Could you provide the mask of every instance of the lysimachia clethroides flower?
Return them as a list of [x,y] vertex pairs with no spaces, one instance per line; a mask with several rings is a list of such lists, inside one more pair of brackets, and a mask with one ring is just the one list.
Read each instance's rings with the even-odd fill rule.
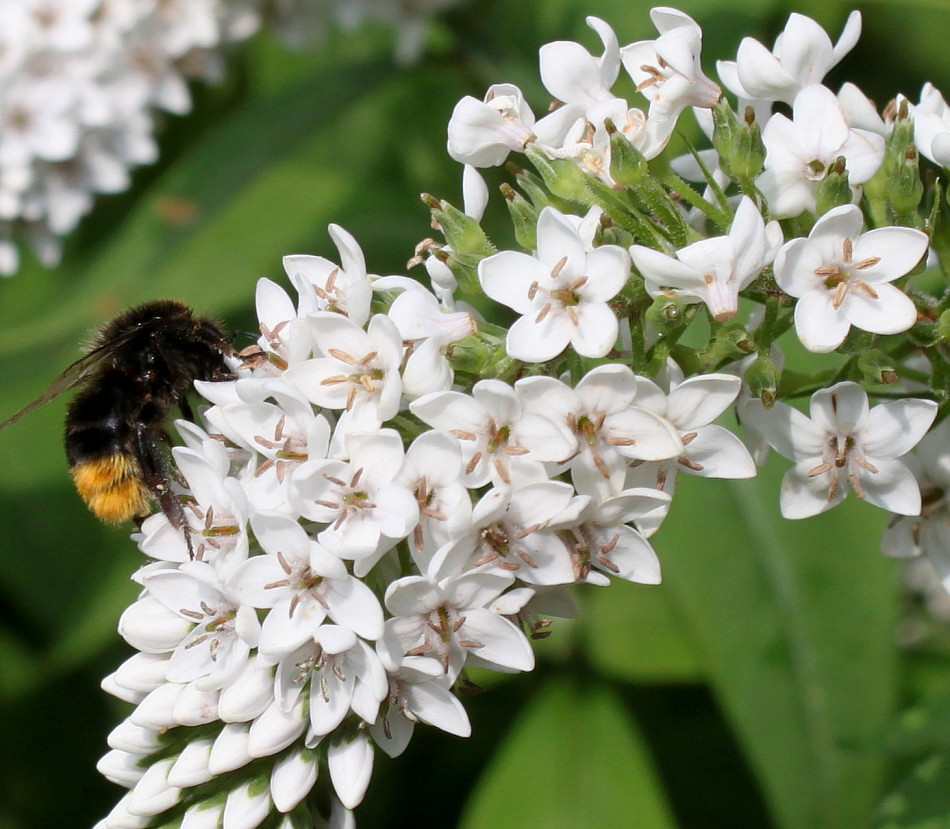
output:
[[[550,634],[551,615],[576,613],[573,591],[599,589],[621,579],[663,590],[665,522],[693,476],[697,488],[753,477],[771,448],[791,461],[776,501],[786,518],[805,519],[831,509],[849,495],[894,514],[881,543],[888,556],[928,556],[950,587],[950,455],[946,396],[950,326],[945,272],[950,251],[922,194],[914,134],[925,158],[950,159],[947,107],[935,86],[880,113],[853,83],[837,94],[822,84],[859,38],[860,15],[852,13],[836,45],[813,20],[794,14],[771,50],[748,38],[718,72],[731,101],[703,71],[701,25],[680,11],[663,7],[650,12],[659,36],[624,45],[608,22],[588,17],[596,49],[566,39],[540,47],[539,79],[557,106],[538,119],[518,87],[499,78],[482,100],[465,96],[448,118],[448,153],[462,164],[462,210],[427,196],[442,242],[427,238],[415,247],[419,274],[373,275],[357,239],[336,224],[328,228],[341,262],[301,253],[282,258],[291,289],[263,278],[255,291],[260,338],[233,359],[234,379],[196,384],[208,403],[197,422],[178,422],[182,445],[173,449],[185,524],[156,511],[133,536],[148,560],[133,577],[142,591],[120,618],[119,632],[136,651],[103,684],[133,709],[112,733],[99,769],[127,792],[98,827],[354,826],[360,804],[371,793],[376,753],[401,756],[418,730],[432,726],[462,739],[477,730],[458,692],[473,686],[473,668],[516,675],[535,668],[532,640]],[[489,238],[480,221],[492,196],[476,167],[501,166],[515,152],[535,167],[502,187],[519,246]],[[653,163],[692,106],[711,141],[686,163]],[[613,90],[634,82],[634,105]]]

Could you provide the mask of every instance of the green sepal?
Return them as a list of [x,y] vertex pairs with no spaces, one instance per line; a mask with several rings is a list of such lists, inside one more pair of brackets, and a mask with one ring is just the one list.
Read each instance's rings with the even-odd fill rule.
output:
[[760,400],[765,408],[771,408],[776,399],[781,377],[781,372],[769,358],[759,356],[743,374],[743,379],[750,391],[752,397]]
[[889,355],[879,349],[868,349],[858,356],[857,365],[864,378],[871,384],[894,384],[899,378],[895,362]]
[[537,245],[537,223],[539,213],[538,209],[508,184],[502,184],[500,189],[505,199],[511,218],[516,240],[521,247],[526,250],[534,250]]
[[824,178],[818,186],[816,198],[817,206],[817,214],[820,216],[837,206],[851,204],[853,200],[853,193],[850,185],[845,156],[838,156],[831,164]]

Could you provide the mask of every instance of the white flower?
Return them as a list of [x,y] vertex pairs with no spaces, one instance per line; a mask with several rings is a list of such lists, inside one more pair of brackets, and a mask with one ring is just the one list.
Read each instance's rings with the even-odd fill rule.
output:
[[921,509],[920,489],[912,473],[899,459],[919,442],[933,421],[937,410],[936,402],[911,398],[879,404],[869,411],[867,394],[857,383],[843,382],[817,392],[811,398],[810,418],[785,403],[776,403],[768,410],[757,399],[746,402],[741,412],[743,420],[749,419],[774,449],[796,463],[783,480],[781,496],[782,515],[787,518],[803,518],[818,514],[840,503],[851,488],[858,497],[878,507],[903,515],[918,515]]
[[468,659],[477,654],[480,664],[503,670],[528,671],[534,668],[534,656],[529,643],[520,630],[507,619],[488,608],[512,582],[512,577],[489,573],[460,573],[447,567],[442,570],[431,570],[428,576],[406,576],[391,583],[386,591],[385,605],[393,616],[385,624],[384,634],[379,644],[388,663],[401,664],[405,656],[435,659],[444,672],[454,679]]
[[463,483],[470,488],[478,488],[491,481],[497,486],[547,479],[543,463],[566,461],[575,450],[576,442],[565,427],[540,414],[525,411],[514,390],[502,381],[489,379],[480,381],[473,386],[471,396],[453,391],[431,393],[410,403],[410,411],[433,428],[450,432],[459,440],[464,464]]
[[[605,48],[601,58],[595,58],[580,44],[570,41],[559,41],[546,44],[539,50],[540,75],[543,84],[555,99],[564,104],[543,120],[550,122],[557,120],[564,126],[577,119],[583,117],[589,108],[615,98],[610,89],[619,74],[620,64],[619,43],[611,27],[599,18],[588,16],[585,21],[599,36]],[[555,133],[542,138],[543,143],[556,143]]]
[[889,283],[909,272],[921,259],[928,249],[928,236],[919,230],[903,227],[880,227],[861,234],[864,219],[858,206],[846,205],[830,210],[816,222],[807,238],[796,238],[785,244],[775,260],[775,278],[780,288],[798,299],[795,309],[795,327],[800,340],[812,352],[830,352],[841,344],[852,326],[878,334],[892,334],[908,330],[917,320],[916,306],[902,291]]
[[448,153],[456,161],[477,167],[497,166],[503,163],[511,150],[522,152],[526,145],[535,138],[533,131],[535,119],[519,88],[511,84],[497,84],[489,87],[483,102],[467,95],[457,103],[448,124]]
[[415,494],[420,517],[409,538],[413,558],[420,570],[425,570],[432,555],[442,544],[457,536],[468,527],[472,509],[469,493],[462,482],[463,464],[459,441],[447,432],[427,431],[416,438],[407,450],[404,464],[396,480]]
[[369,318],[372,288],[361,248],[352,235],[336,224],[329,224],[328,231],[338,250],[341,262],[340,267],[323,257],[306,255],[284,256],[283,261],[284,270],[297,289],[300,299],[299,313],[302,318],[317,312],[330,311],[342,314],[358,326],[363,327]]
[[393,322],[383,314],[374,315],[365,331],[349,319],[333,312],[317,312],[309,317],[315,342],[324,356],[298,363],[284,372],[284,378],[297,386],[310,401],[325,408],[343,410],[334,435],[332,454],[345,434],[352,431],[373,431],[398,412],[402,388],[399,370],[403,352],[401,337]]
[[563,542],[548,526],[569,524],[586,504],[586,499],[576,497],[572,486],[563,482],[543,481],[516,488],[490,489],[473,508],[471,526],[466,533],[449,542],[435,554],[429,568],[439,569],[448,568],[460,572],[471,570],[511,575],[528,584],[547,585],[572,583],[575,577],[568,552]]
[[670,360],[667,367],[670,374],[670,391],[668,395],[647,378],[638,378],[638,404],[670,422],[678,432],[683,446],[681,454],[673,459],[652,464],[632,465],[625,486],[645,485],[652,486],[672,495],[678,471],[702,477],[737,479],[755,477],[756,469],[752,458],[740,439],[723,427],[712,423],[734,403],[741,389],[741,380],[733,375],[716,373],[693,376],[684,380],[680,368]]
[[762,137],[767,153],[764,165],[765,169],[756,182],[768,202],[771,215],[775,218],[793,217],[806,210],[815,212],[817,187],[838,157],[845,157],[850,185],[854,188],[872,177],[884,159],[884,140],[882,136],[865,130],[851,128],[834,93],[817,83],[803,88],[794,99],[792,120],[779,112],[773,115],[763,129]]
[[237,568],[230,585],[242,601],[254,607],[270,609],[263,622],[258,646],[263,656],[285,655],[313,638],[316,630],[327,617],[367,639],[376,639],[381,635],[383,622],[381,607],[369,587],[348,573],[343,562],[312,540],[294,519],[275,513],[256,513],[252,519],[252,529],[265,554],[251,557]]
[[766,223],[750,198],[743,195],[727,236],[703,239],[677,251],[674,257],[640,245],[629,248],[634,265],[644,277],[648,291],[655,297],[672,292],[686,301],[703,300],[715,321],[723,322],[733,318],[738,311],[738,293],[748,286],[774,258],[782,239],[782,230],[776,221]]
[[656,512],[664,513],[669,510],[670,496],[655,489],[637,488],[624,491],[601,502],[585,497],[586,502],[576,519],[558,529],[558,534],[570,551],[576,579],[604,586],[609,585],[609,575],[644,584],[657,584],[661,582],[659,561],[652,547],[641,532],[629,525],[648,515],[651,523]]
[[386,654],[382,649],[378,649],[389,679],[389,692],[381,707],[377,721],[368,728],[374,740],[390,757],[397,757],[406,749],[417,722],[423,722],[460,737],[470,737],[471,726],[466,712],[460,701],[450,690],[450,679],[434,660],[423,657],[405,658],[402,663],[388,663]]
[[414,287],[404,291],[392,302],[387,315],[395,324],[404,342],[411,346],[402,373],[402,392],[409,398],[418,397],[431,392],[450,389],[455,375],[446,354],[447,348],[453,343],[475,333],[477,324],[469,311],[443,312],[436,296],[415,283],[411,283]]
[[278,664],[275,679],[275,697],[280,708],[285,711],[293,710],[308,684],[310,722],[307,741],[314,745],[315,739],[331,733],[351,710],[365,721],[371,723],[375,721],[380,702],[385,698],[388,688],[385,672],[374,650],[350,630],[333,625],[321,625],[314,630],[311,639],[283,657]]
[[950,590],[950,483],[950,419],[945,419],[930,432],[904,460],[915,476],[922,491],[922,508],[919,516],[895,516],[885,531],[881,544],[882,551],[891,556],[906,557],[924,554],[931,561],[946,589]]
[[174,650],[165,675],[170,682],[201,681],[201,688],[212,689],[224,687],[243,668],[252,647],[256,647],[260,629],[256,615],[250,607],[242,605],[226,585],[221,584],[213,568],[205,562],[191,561],[181,564],[177,571],[163,570],[142,579],[145,586],[153,596],[170,610],[193,624],[193,628]]
[[771,53],[764,45],[752,38],[743,38],[737,54],[737,62],[717,61],[717,68],[724,85],[740,98],[779,101],[792,104],[797,94],[808,85],[820,83],[828,72],[855,46],[861,34],[861,13],[854,10],[849,16],[838,42],[833,45],[826,32],[813,19],[797,13],[791,14],[783,32],[779,34]]
[[595,367],[582,378],[574,389],[552,377],[538,376],[520,379],[516,384],[516,391],[529,412],[546,416],[565,428],[575,437],[576,450],[568,460],[573,482],[579,492],[601,498],[617,494],[623,487],[626,465],[629,460],[652,461],[677,457],[684,449],[674,426],[664,418],[640,406],[636,400],[638,386],[635,374],[628,366],[612,363]]
[[557,356],[570,344],[579,354],[589,357],[603,357],[613,348],[619,331],[616,316],[607,303],[621,290],[629,275],[629,261],[625,251],[616,245],[605,245],[588,252],[575,226],[554,208],[546,207],[539,216],[537,231],[537,257],[514,251],[504,251],[482,260],[478,267],[479,280],[486,295],[523,315],[509,329],[506,344],[509,356],[529,362],[544,362]]
[[941,92],[930,82],[924,84],[920,94],[920,102],[913,112],[916,145],[921,154],[938,165],[950,168],[950,110]]
[[633,43],[621,49],[622,63],[641,93],[650,100],[648,128],[664,141],[671,136],[680,113],[688,106],[711,107],[718,101],[721,92],[718,86],[703,74],[700,63],[703,30],[687,15],[669,7],[655,7],[649,14],[661,36],[655,40]]
[[356,576],[364,576],[382,555],[412,531],[418,520],[418,507],[412,492],[396,481],[405,457],[399,433],[391,429],[383,429],[373,433],[349,434],[344,441],[349,461],[335,460],[310,461],[298,470],[290,494],[291,503],[300,515],[328,526],[317,535],[318,541],[331,552],[343,558],[357,560]]

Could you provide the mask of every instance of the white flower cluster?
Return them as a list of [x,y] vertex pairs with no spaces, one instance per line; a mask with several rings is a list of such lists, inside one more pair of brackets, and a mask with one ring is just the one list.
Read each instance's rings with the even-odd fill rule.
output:
[[[680,245],[605,241],[614,213],[597,203],[578,216],[538,204],[531,252],[482,248],[479,254],[425,242],[432,291],[408,277],[369,275],[360,246],[342,227],[330,226],[341,264],[313,256],[287,256],[283,262],[298,298],[265,278],[257,286],[261,339],[244,353],[235,381],[197,384],[211,404],[203,424],[178,423],[185,445],[172,450],[184,482],[188,525],[180,530],[161,512],[144,521],[138,545],[151,560],[135,577],[143,592],[122,617],[119,631],[139,652],[107,679],[105,688],[136,707],[111,736],[101,772],[129,790],[101,827],[256,825],[278,812],[290,828],[314,785],[324,786],[333,804],[330,825],[347,827],[371,780],[375,748],[395,757],[404,751],[418,722],[466,737],[470,723],[453,689],[471,666],[515,673],[535,666],[529,636],[545,634],[545,615],[570,615],[570,584],[607,585],[612,577],[648,584],[660,582],[660,563],[649,541],[669,512],[677,473],[723,478],[751,478],[769,446],[796,462],[783,483],[781,506],[785,517],[803,518],[836,506],[848,492],[902,517],[885,536],[885,551],[909,555],[935,544],[947,561],[950,467],[946,421],[922,441],[937,415],[937,403],[915,396],[871,406],[863,386],[847,379],[813,393],[809,417],[783,402],[753,374],[782,364],[775,338],[793,323],[801,341],[814,352],[833,351],[854,328],[877,334],[905,332],[918,321],[914,300],[890,283],[911,271],[929,250],[924,232],[894,225],[863,232],[863,214],[855,204],[838,204],[814,221],[809,237],[787,240],[774,216],[786,215],[788,190],[799,192],[798,212],[815,209],[814,180],[845,156],[860,180],[883,158],[883,138],[852,128],[820,77],[854,43],[857,16],[836,48],[808,19],[795,16],[772,54],[743,43],[737,64],[719,64],[723,81],[763,112],[775,101],[790,102],[794,112],[832,107],[842,123],[831,157],[812,146],[793,175],[777,172],[790,140],[771,144],[770,134],[806,136],[782,114],[767,122],[762,205],[747,194],[707,207],[728,217],[728,232]],[[599,182],[612,184],[611,140],[620,133],[647,156],[660,151],[684,106],[713,104],[719,92],[699,69],[700,27],[675,9],[655,9],[660,39],[621,47],[607,23],[589,19],[605,46],[600,59],[569,42],[541,49],[542,80],[564,105],[536,123],[516,87],[496,85],[484,103],[465,98],[449,126],[450,153],[471,163],[499,164],[511,150],[537,144],[548,159],[577,164]],[[767,313],[754,334],[740,330],[746,360],[704,352],[713,368],[686,375],[646,313],[653,296],[677,318],[706,309],[714,332],[729,331],[743,291],[760,282],[768,276]],[[501,338],[462,299],[478,290],[520,315]],[[475,229],[486,198],[483,181],[469,165],[464,182],[468,215],[436,213]],[[607,92],[623,65],[650,103],[648,116]],[[715,420],[735,406],[753,451]]]
[[419,51],[426,15],[455,0],[429,0],[410,4],[402,0],[355,3],[350,0],[321,0],[311,3],[275,0],[3,0],[0,4],[0,274],[13,274],[19,267],[18,243],[27,240],[43,263],[51,267],[60,261],[60,237],[70,233],[92,206],[95,195],[128,189],[131,169],[157,160],[155,112],[186,113],[192,108],[188,82],[217,80],[223,71],[222,46],[252,36],[267,18],[291,40],[299,40],[303,31],[310,41],[333,22],[353,25],[369,17],[390,22],[401,30],[396,54],[408,60]]
[[[535,660],[526,634],[540,630],[533,614],[571,606],[563,587],[578,582],[608,585],[610,575],[651,585],[660,581],[660,565],[648,540],[668,512],[677,469],[704,476],[749,477],[755,466],[737,437],[711,422],[733,403],[741,387],[737,376],[713,374],[684,379],[673,367],[663,387],[618,362],[596,366],[575,383],[546,376],[477,381],[468,391],[455,387],[446,350],[477,330],[472,312],[447,309],[434,294],[409,278],[368,276],[360,248],[342,228],[330,226],[343,265],[312,256],[286,256],[285,267],[298,292],[297,304],[273,281],[260,280],[256,299],[263,335],[237,381],[200,384],[214,405],[203,414],[207,429],[179,422],[185,445],[173,452],[190,492],[187,507],[193,560],[185,536],[160,512],[143,523],[140,547],[153,561],[135,576],[144,592],[122,617],[119,631],[139,652],[108,679],[107,689],[137,706],[126,722],[114,731],[101,770],[131,790],[103,826],[139,825],[181,802],[183,827],[209,818],[200,786],[218,775],[270,757],[268,784],[237,786],[215,807],[228,825],[231,812],[292,812],[313,786],[320,763],[325,761],[341,810],[358,805],[371,777],[374,744],[394,757],[404,751],[417,721],[466,737],[471,726],[451,688],[467,665],[509,672],[532,670]],[[625,251],[601,247],[586,253],[569,219],[553,211],[542,219],[557,229],[546,251],[596,275],[601,253],[607,273],[622,283],[630,267]],[[147,767],[139,764],[177,726],[205,726],[205,735]],[[387,313],[370,313],[375,298],[388,304]]]

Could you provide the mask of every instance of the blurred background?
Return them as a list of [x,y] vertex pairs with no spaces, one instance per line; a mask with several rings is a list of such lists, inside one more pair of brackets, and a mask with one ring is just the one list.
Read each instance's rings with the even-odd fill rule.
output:
[[[670,518],[654,541],[664,566],[663,586],[617,585],[579,590],[580,619],[556,624],[553,637],[539,644],[539,667],[532,675],[486,679],[486,692],[466,699],[474,734],[466,741],[420,726],[405,756],[393,761],[380,754],[367,799],[355,814],[363,827],[706,827],[725,826],[844,827],[917,824],[906,812],[889,824],[895,797],[950,821],[950,764],[943,759],[950,737],[950,649],[944,629],[900,591],[898,566],[877,551],[887,516],[853,499],[827,515],[794,524],[777,516],[781,458],[754,482],[681,480]],[[37,396],[78,354],[88,331],[121,310],[147,299],[173,297],[221,319],[229,330],[254,330],[254,282],[263,275],[287,286],[280,263],[286,253],[314,253],[337,259],[325,225],[339,223],[361,242],[370,273],[403,273],[416,243],[432,233],[419,194],[425,191],[460,205],[461,169],[445,153],[445,127],[457,99],[503,81],[519,84],[537,113],[549,101],[536,72],[538,47],[551,40],[578,40],[599,55],[601,46],[583,19],[592,13],[612,24],[622,44],[655,37],[646,3],[635,0],[468,0],[430,21],[422,57],[409,67],[393,63],[394,31],[378,25],[331,33],[323,42],[294,52],[267,30],[228,51],[228,75],[219,86],[195,86],[192,114],[163,119],[158,163],[136,170],[131,191],[102,199],[65,244],[62,265],[46,270],[26,254],[18,274],[0,282],[0,420]],[[60,397],[0,435],[0,829],[91,827],[122,794],[94,770],[108,734],[129,709],[100,690],[99,681],[131,653],[115,632],[117,617],[137,592],[128,577],[143,561],[124,528],[96,523],[72,490],[60,442],[66,399]],[[942,0],[864,2],[864,30],[858,46],[825,82],[834,88],[851,79],[881,106],[900,91],[915,101],[925,79],[950,92],[950,7]],[[733,59],[741,37],[751,35],[770,45],[792,10],[813,16],[836,39],[853,4],[831,0],[686,0],[678,5],[704,28],[703,69],[715,78],[715,59]],[[506,211],[496,196],[483,223],[499,246],[512,243]],[[913,794],[921,767],[943,785],[945,803]],[[505,173],[488,172],[494,189]]]

